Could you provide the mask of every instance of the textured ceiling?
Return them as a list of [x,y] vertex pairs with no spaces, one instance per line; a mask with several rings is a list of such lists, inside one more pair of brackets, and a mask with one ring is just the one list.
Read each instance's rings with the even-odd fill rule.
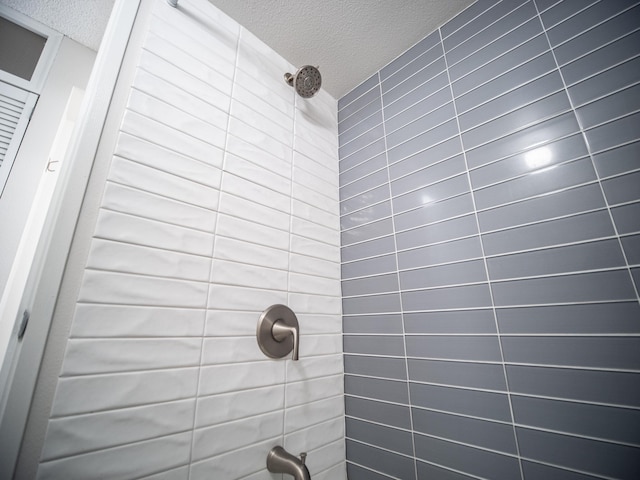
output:
[[[291,63],[298,66],[309,64],[320,67],[323,78],[323,88],[333,96],[339,98],[428,34],[443,24],[475,0],[208,0],[261,39]],[[0,0],[0,4],[5,4],[91,48],[97,50],[109,16],[114,0]]]
[[323,79],[323,88],[336,98],[341,97],[389,62],[471,4],[473,0],[208,0],[244,26],[290,62],[298,67],[307,64],[319,66]]

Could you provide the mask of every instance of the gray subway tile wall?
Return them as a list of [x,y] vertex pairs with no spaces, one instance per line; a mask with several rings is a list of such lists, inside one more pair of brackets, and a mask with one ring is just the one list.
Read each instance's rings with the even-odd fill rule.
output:
[[632,0],[599,1],[555,0],[501,1],[479,0],[372,76],[338,101],[346,410],[348,475],[351,480],[378,479],[629,479],[640,478],[640,298],[640,3]]

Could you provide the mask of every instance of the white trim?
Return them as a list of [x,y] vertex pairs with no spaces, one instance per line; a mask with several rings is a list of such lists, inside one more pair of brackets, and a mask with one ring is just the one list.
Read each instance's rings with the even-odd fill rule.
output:
[[[76,121],[84,91],[73,87],[55,138],[50,154],[49,164],[42,176],[15,256],[15,260],[6,283],[6,287],[0,300],[0,358],[9,358],[16,347],[18,340],[15,334],[15,325],[11,320],[21,318],[20,303],[25,286],[34,258],[36,249],[58,177],[59,171],[54,165],[60,166],[64,160],[64,156]],[[9,369],[1,369],[0,374],[0,386],[5,384]],[[27,94],[38,97],[31,93]]]
[[77,126],[61,169],[50,207],[50,212],[45,221],[34,259],[18,309],[19,315],[26,310],[31,313],[28,329],[22,340],[16,342],[12,355],[6,357],[1,367],[7,382],[0,389],[0,478],[12,478],[20,450],[44,350],[76,224],[102,132],[129,39],[141,0],[116,0],[106,31],[102,47],[98,53],[78,119]]
[[18,87],[35,93],[40,94],[44,86],[50,69],[56,56],[63,37],[63,35],[33,19],[22,14],[4,5],[0,5],[0,16],[20,26],[46,38],[46,42],[35,69],[31,80],[26,80],[4,71],[0,70],[0,80]]

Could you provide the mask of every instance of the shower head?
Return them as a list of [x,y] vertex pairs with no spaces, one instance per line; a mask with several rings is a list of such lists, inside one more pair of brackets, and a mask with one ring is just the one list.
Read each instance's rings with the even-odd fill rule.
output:
[[292,86],[299,95],[304,98],[310,98],[321,88],[322,79],[318,68],[309,65],[305,65],[299,69],[294,75],[287,73],[284,76],[287,83]]

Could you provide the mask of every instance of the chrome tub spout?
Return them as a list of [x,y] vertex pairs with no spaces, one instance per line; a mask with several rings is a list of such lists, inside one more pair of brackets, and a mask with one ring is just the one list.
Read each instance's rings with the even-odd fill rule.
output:
[[310,474],[305,464],[306,453],[301,453],[300,459],[289,453],[280,446],[275,446],[269,453],[267,457],[267,470],[273,473],[282,473],[292,475],[295,480],[311,480]]

